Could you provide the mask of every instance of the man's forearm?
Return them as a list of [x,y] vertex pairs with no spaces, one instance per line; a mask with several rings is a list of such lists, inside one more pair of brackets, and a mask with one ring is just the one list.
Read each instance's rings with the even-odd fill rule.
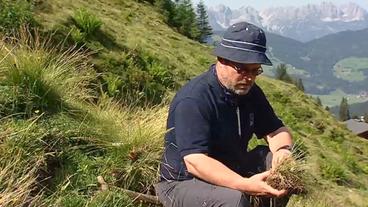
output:
[[269,145],[269,147],[272,153],[274,153],[278,150],[284,148],[287,146],[292,147],[293,142],[292,141],[292,137],[289,131],[286,127],[281,127],[281,128],[272,133],[267,136],[267,140]]
[[184,157],[185,163],[189,172],[195,176],[213,184],[230,188],[238,190],[244,191],[244,185],[246,185],[246,178],[244,178],[220,162],[204,154],[191,154]]

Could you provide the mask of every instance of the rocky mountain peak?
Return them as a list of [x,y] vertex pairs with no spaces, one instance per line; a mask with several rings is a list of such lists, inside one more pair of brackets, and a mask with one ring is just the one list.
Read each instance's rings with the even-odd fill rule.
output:
[[305,42],[317,38],[334,33],[347,30],[358,30],[368,28],[368,15],[366,10],[354,3],[350,3],[338,6],[330,1],[326,1],[319,4],[309,4],[299,7],[272,7],[259,11],[249,6],[243,6],[238,9],[232,10],[224,5],[220,5],[209,9],[209,17],[210,23],[215,30],[224,30],[232,24],[241,21],[247,21],[257,25],[271,32]]

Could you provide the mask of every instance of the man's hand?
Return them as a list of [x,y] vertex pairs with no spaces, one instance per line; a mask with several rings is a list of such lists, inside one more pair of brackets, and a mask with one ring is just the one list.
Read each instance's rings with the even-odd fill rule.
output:
[[263,196],[276,197],[280,197],[286,195],[287,191],[285,190],[278,190],[273,188],[265,182],[265,181],[270,174],[270,171],[265,171],[265,172],[253,175],[252,177],[248,178],[248,182],[246,191],[245,192],[250,195]]
[[290,150],[286,149],[280,149],[274,153],[272,159],[272,168],[278,167],[276,166],[281,163],[283,159],[290,157],[292,154]]

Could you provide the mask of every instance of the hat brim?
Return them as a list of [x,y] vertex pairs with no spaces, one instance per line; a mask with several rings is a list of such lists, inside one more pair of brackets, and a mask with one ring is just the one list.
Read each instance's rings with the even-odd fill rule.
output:
[[234,62],[247,64],[256,63],[261,64],[268,65],[272,66],[272,63],[267,56],[263,53],[249,51],[224,47],[220,44],[219,44],[214,51],[214,55]]

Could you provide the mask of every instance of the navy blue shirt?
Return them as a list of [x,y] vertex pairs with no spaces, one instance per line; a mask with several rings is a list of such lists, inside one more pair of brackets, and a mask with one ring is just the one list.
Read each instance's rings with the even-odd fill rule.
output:
[[228,92],[220,85],[213,66],[208,71],[188,82],[175,96],[170,106],[167,124],[168,131],[165,136],[165,148],[160,168],[160,180],[184,180],[191,179],[192,175],[188,172],[184,163],[183,157],[193,153],[203,153],[219,161],[237,173],[241,174],[241,169],[247,166],[247,149],[248,143],[254,133],[259,139],[283,126],[282,122],[275,114],[261,89],[255,84],[246,95],[240,96],[235,95]]

